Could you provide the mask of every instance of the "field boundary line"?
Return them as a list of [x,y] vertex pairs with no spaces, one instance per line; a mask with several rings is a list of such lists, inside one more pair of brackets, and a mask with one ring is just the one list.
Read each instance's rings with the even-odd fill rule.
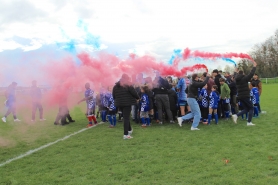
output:
[[[98,125],[94,125],[94,126],[88,128],[84,128],[71,134],[57,140],[53,142],[51,142],[49,143],[39,147],[35,149],[30,150],[25,153],[18,156],[10,159],[2,163],[0,163],[0,167],[2,167],[16,160],[23,158],[32,154],[43,149],[53,145],[61,141],[63,141],[71,137],[87,130],[97,126]],[[104,122],[101,122],[97,124],[101,124]]]

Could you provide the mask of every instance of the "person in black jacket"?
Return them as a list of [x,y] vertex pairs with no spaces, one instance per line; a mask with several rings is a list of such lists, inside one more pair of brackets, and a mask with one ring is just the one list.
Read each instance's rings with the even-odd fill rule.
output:
[[187,89],[187,100],[189,107],[190,105],[191,112],[182,117],[179,117],[178,119],[178,123],[181,127],[182,125],[183,120],[187,120],[193,118],[194,118],[193,121],[191,128],[191,130],[200,130],[196,127],[200,124],[199,123],[201,117],[201,113],[199,105],[197,101],[198,95],[198,88],[203,88],[207,83],[209,79],[210,75],[208,74],[203,82],[201,82],[198,80],[199,78],[197,74],[193,74],[192,77],[192,82]]
[[232,111],[233,115],[234,113],[237,114],[238,112],[237,97],[236,98],[237,94],[237,90],[234,76],[231,76],[230,82],[229,85],[230,90],[231,104],[233,110]]
[[177,92],[175,90],[175,84],[172,84],[172,87],[169,91],[168,89],[168,94],[170,105],[170,109],[172,113],[174,121],[176,119],[177,115],[177,107],[178,99]]
[[164,108],[166,112],[168,120],[170,120],[170,123],[174,123],[173,118],[173,116],[170,109],[170,106],[168,94],[168,90],[171,88],[168,81],[160,76],[159,72],[156,72],[156,77],[154,81],[156,83],[154,89],[153,87],[153,91],[155,96],[155,102],[158,113],[158,116],[159,124],[162,124],[162,110],[164,106]]
[[124,134],[123,139],[131,139],[132,129],[130,124],[130,120],[131,106],[136,104],[139,99],[139,97],[134,88],[131,84],[130,78],[127,74],[123,74],[119,82],[117,82],[113,89],[112,93],[113,95],[115,106],[122,110],[123,114],[124,124]]
[[241,69],[235,77],[236,86],[238,91],[238,99],[242,105],[244,109],[240,112],[236,114],[232,115],[232,120],[233,118],[234,123],[237,123],[237,119],[239,115],[240,116],[248,112],[248,119],[247,126],[251,126],[256,125],[251,122],[252,121],[253,113],[253,104],[250,99],[250,90],[248,84],[249,80],[250,81],[256,70],[257,63],[255,62],[253,62],[253,67],[251,71],[248,75],[245,75]]

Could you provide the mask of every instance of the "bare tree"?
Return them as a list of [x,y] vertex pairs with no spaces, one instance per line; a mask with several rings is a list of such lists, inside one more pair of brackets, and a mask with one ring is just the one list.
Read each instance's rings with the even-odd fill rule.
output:
[[[249,53],[252,57],[257,63],[257,73],[262,77],[277,77],[278,75],[278,30],[276,30],[274,35],[265,40],[263,43],[256,44],[252,49],[253,50]],[[247,70],[248,64],[246,60],[240,60],[239,65],[243,70]]]

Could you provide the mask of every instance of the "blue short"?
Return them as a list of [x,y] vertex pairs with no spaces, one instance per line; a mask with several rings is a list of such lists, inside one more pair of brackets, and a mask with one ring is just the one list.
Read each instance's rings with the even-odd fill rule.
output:
[[186,100],[179,100],[179,106],[187,106],[188,105]]

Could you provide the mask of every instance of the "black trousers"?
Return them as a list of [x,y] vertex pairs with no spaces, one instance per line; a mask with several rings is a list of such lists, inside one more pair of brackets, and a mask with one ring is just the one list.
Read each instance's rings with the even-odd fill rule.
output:
[[124,125],[123,123],[124,127],[124,135],[128,135],[128,131],[131,131],[132,129],[130,123],[130,122],[131,106],[126,106],[122,107],[118,107],[121,109],[123,113],[123,119]]
[[207,108],[200,106],[201,113],[201,117],[204,119],[208,119],[209,109],[210,108]]
[[177,109],[171,109],[172,115],[173,116],[173,120],[176,120],[177,118]]
[[[223,112],[222,107],[222,101],[221,99],[218,103],[217,114],[218,114],[218,118],[221,118],[222,114],[222,110]],[[224,114],[223,115],[224,117]]]
[[243,110],[238,113],[237,112],[237,116],[240,116],[248,112],[248,122],[251,122],[253,115],[254,109],[253,104],[250,99],[251,98],[242,98],[244,99],[239,99],[240,102],[243,108]]
[[158,119],[161,123],[162,121],[163,110],[162,112],[163,106],[165,110],[169,121],[172,121],[173,119],[172,113],[170,109],[170,105],[169,98],[167,94],[158,94],[156,95],[155,96],[156,105],[158,112]]

